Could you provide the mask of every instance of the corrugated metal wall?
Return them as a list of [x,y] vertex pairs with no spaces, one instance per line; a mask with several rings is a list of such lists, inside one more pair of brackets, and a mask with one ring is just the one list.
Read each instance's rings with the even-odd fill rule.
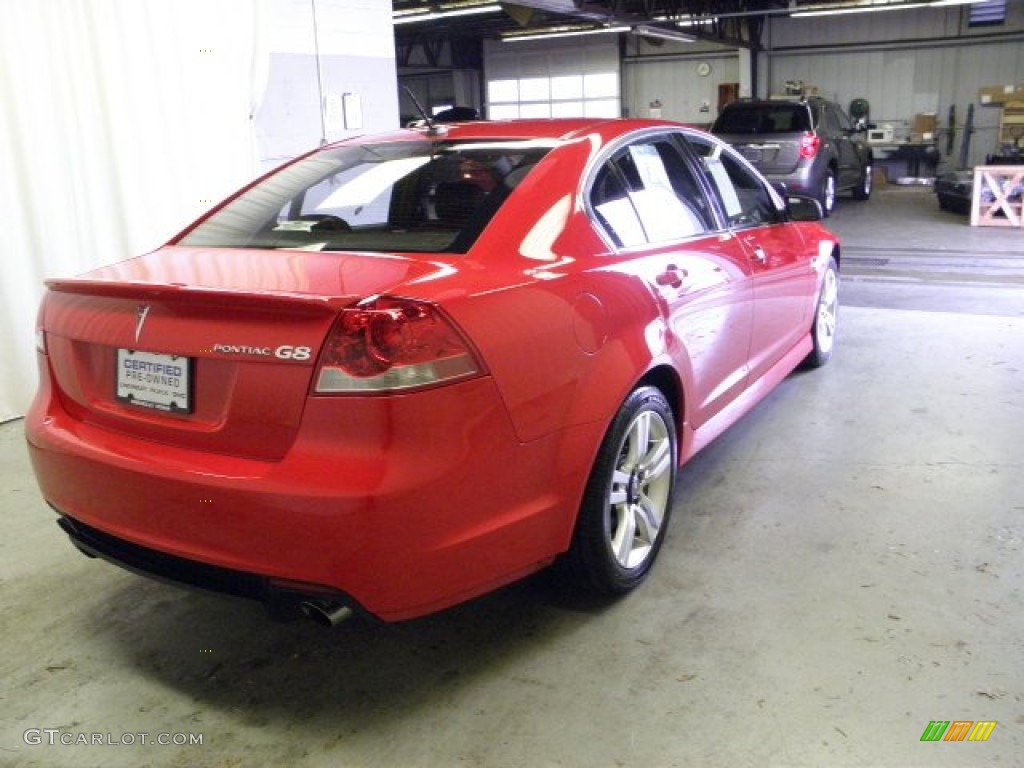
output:
[[[818,87],[820,93],[847,106],[853,98],[866,98],[871,105],[871,122],[893,124],[898,138],[908,133],[915,113],[937,112],[940,128],[944,131],[951,105],[957,112],[952,156],[943,158],[942,169],[956,164],[968,105],[975,104],[974,129],[970,144],[969,165],[983,162],[986,155],[996,151],[1000,108],[979,104],[978,93],[981,86],[1024,82],[1024,2],[1009,2],[1007,23],[998,27],[968,28],[965,7],[807,19],[773,19],[767,26],[764,41],[767,53],[762,56],[761,95],[783,92],[786,81],[799,80]],[[947,149],[944,135],[939,149]]]
[[661,117],[690,124],[701,125],[711,123],[717,114],[718,86],[724,83],[739,83],[741,76],[737,51],[723,49],[719,46],[666,44],[655,48],[635,39],[627,41],[627,53],[623,65],[623,102],[626,113],[631,116],[647,117],[652,115],[652,104],[660,104]]
[[[1024,0],[1010,0],[1006,24],[994,27],[969,28],[966,6],[813,18],[770,17],[766,23],[754,95],[765,96],[784,92],[786,81],[802,81],[847,107],[854,98],[865,98],[871,105],[871,122],[892,124],[898,138],[908,135],[915,114],[934,111],[944,132],[950,108],[957,110],[952,152],[944,156],[940,171],[956,165],[968,104],[976,106],[968,164],[982,163],[986,155],[996,151],[1000,108],[979,104],[978,93],[981,86],[1024,82]],[[651,45],[626,34],[621,53],[616,40],[586,41],[563,39],[514,46],[491,43],[485,46],[486,78],[543,76],[565,71],[579,72],[615,66],[610,59],[621,55],[621,96],[623,114],[646,117],[659,108],[663,118],[699,125],[710,123],[716,115],[719,84],[745,82],[737,50],[700,43]],[[943,134],[939,149],[946,150],[947,143]]]

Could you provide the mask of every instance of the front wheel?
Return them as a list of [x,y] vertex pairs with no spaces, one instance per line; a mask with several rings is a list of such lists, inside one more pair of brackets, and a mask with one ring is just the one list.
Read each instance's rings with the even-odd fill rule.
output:
[[837,266],[834,258],[830,258],[823,277],[811,332],[813,344],[813,348],[803,363],[807,368],[815,368],[823,366],[832,357],[837,326],[839,283]]
[[652,387],[641,387],[631,393],[616,415],[601,445],[586,488],[566,562],[569,573],[578,586],[593,594],[611,596],[625,593],[640,584],[650,571],[664,538],[670,514],[678,451],[676,430],[672,410],[660,391]]

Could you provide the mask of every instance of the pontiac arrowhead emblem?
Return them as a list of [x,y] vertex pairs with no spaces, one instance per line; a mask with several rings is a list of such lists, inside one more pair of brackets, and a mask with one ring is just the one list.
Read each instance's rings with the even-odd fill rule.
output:
[[135,338],[136,345],[140,338],[146,318],[151,308],[149,305],[140,305],[137,309],[136,317]]

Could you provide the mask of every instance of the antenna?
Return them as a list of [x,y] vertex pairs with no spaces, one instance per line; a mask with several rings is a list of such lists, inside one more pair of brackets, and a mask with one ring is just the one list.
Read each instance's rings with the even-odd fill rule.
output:
[[402,85],[403,88],[412,101],[427,127],[429,135],[433,136],[438,135],[443,135],[447,130],[443,127],[435,124],[414,94],[408,86]]

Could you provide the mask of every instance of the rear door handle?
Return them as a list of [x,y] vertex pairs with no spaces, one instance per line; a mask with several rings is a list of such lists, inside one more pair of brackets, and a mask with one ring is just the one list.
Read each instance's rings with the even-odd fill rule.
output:
[[680,268],[673,264],[669,264],[665,271],[657,275],[655,279],[656,283],[660,286],[665,286],[677,289],[681,287],[688,274],[686,270]]
[[763,264],[767,262],[767,254],[755,236],[745,237],[744,241],[751,249],[753,256],[759,263]]

